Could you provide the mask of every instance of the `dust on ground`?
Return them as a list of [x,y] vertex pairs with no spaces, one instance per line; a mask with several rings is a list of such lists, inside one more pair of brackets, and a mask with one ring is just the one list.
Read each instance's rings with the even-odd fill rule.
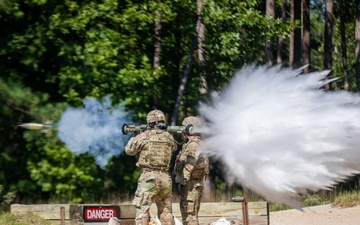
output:
[[270,225],[351,225],[360,224],[360,205],[348,208],[334,207],[330,205],[322,205],[320,206],[315,206],[311,207],[303,208],[303,212],[294,209],[274,212],[270,212]]

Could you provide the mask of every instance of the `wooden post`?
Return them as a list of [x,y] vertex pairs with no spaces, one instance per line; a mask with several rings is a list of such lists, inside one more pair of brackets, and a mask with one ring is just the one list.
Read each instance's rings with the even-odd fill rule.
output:
[[65,225],[65,208],[66,207],[62,206],[60,208],[60,225]]
[[249,225],[249,221],[248,210],[248,205],[246,201],[244,201],[243,203],[242,201],[242,206],[243,220],[243,224],[245,225]]
[[270,225],[270,217],[269,214],[270,216],[269,212],[270,214],[269,204],[270,203],[266,202],[267,217],[267,225]]
[[330,192],[330,201],[331,203],[335,202],[336,197],[337,193],[336,194],[337,190],[337,186],[333,186],[331,191]]

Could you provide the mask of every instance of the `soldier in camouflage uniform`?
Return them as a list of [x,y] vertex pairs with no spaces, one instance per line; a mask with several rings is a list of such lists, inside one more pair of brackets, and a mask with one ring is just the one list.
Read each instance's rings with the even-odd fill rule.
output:
[[151,129],[145,131],[130,139],[125,148],[125,152],[131,156],[139,154],[139,158],[136,165],[142,169],[142,173],[138,180],[138,186],[132,204],[136,206],[136,216],[135,221],[136,225],[148,225],[149,221],[149,210],[152,203],[155,202],[157,206],[158,216],[162,225],[174,225],[174,218],[172,212],[172,180],[170,175],[168,172],[173,152],[176,151],[177,145],[174,138],[168,131],[161,129],[160,124],[165,122],[165,117],[162,111],[158,110],[153,110],[147,114],[147,124]]
[[[183,225],[199,225],[198,217],[203,189],[203,180],[209,172],[209,162],[207,157],[200,153],[199,147],[201,140],[200,136],[196,135],[191,136],[187,136],[188,141],[182,146],[182,150],[177,157],[174,168],[175,178],[175,182],[179,183],[180,201],[180,209],[182,216],[182,221]],[[188,117],[183,120],[182,125],[186,126],[187,125],[192,124],[195,129],[201,127],[201,120],[196,117]]]

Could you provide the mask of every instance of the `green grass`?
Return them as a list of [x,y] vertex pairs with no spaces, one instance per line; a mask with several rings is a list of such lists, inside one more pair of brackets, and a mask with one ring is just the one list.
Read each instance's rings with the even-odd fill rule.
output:
[[[309,195],[303,196],[299,198],[299,201],[302,207],[307,207],[319,205],[329,204],[330,202],[327,197],[322,196],[318,194],[313,194]],[[282,204],[280,204],[270,203],[269,208],[270,212],[279,211],[285,210],[292,209],[292,207]]]
[[9,213],[4,213],[0,214],[0,224],[5,225],[50,225],[52,224],[48,221],[30,212],[27,213],[23,215],[17,215]]
[[[333,206],[343,207],[343,208],[356,206],[360,204],[360,192],[356,191],[352,191],[354,192],[348,192],[338,193],[337,196],[332,196],[332,193],[328,192],[319,192],[315,194],[310,194],[299,198],[302,207],[307,207],[319,205],[330,204]],[[280,211],[282,210],[293,209],[287,205],[270,203],[270,209],[269,209],[271,212],[276,211]],[[334,199],[333,201],[330,199]]]
[[335,200],[332,204],[334,206],[346,207],[350,207],[358,205],[360,205],[360,192],[344,192],[346,193],[341,193],[337,196]]

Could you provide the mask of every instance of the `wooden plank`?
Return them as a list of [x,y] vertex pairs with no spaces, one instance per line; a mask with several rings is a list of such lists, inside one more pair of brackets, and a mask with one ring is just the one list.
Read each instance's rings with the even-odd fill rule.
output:
[[67,204],[44,204],[26,205],[14,204],[12,205],[11,206],[11,213],[24,214],[25,214],[29,211],[34,212],[32,213],[36,214],[45,219],[60,220],[60,207],[65,207],[65,219],[69,219],[69,205]]
[[120,224],[123,225],[135,225],[135,221],[133,217],[132,219],[121,219],[121,220]]
[[[71,224],[77,224],[76,221],[81,222],[82,218],[83,205],[52,204],[24,205],[15,204],[11,206],[11,213],[25,213],[30,211],[46,219],[54,221],[60,221],[60,207],[65,207],[65,219],[67,225],[71,220]],[[231,225],[242,225],[242,206],[241,202],[206,202],[201,204],[199,215],[199,220],[204,222],[201,224],[209,224],[216,221],[222,217],[224,217],[230,221],[232,221]],[[267,202],[248,202],[248,208],[249,220],[251,225],[264,225],[269,224],[268,219],[268,206]],[[130,204],[120,204],[120,217],[122,225],[135,225],[134,219],[136,214],[136,208]],[[173,214],[177,219],[181,220],[181,215],[179,207],[179,203],[173,203]],[[157,216],[156,204],[153,204],[150,209],[153,216]],[[99,206],[99,204],[91,204],[89,205]]]
[[270,223],[268,221],[268,217],[266,216],[249,216],[249,224],[252,225],[269,225]]
[[[250,224],[253,225],[268,225],[267,220],[267,218],[263,216],[250,216],[249,219]],[[199,225],[208,225],[219,220],[219,219],[223,217],[199,217]],[[242,217],[229,217],[225,219],[232,225],[243,225]],[[121,225],[135,225],[135,220],[133,219],[121,219]],[[180,219],[181,222],[181,218],[177,218]]]
[[119,205],[120,207],[120,211],[121,219],[124,219],[135,218],[136,212],[136,207],[132,205],[128,204],[123,204]]
[[79,221],[83,220],[83,210],[82,212],[83,208],[82,205],[76,205],[72,204],[71,206],[70,204],[69,210],[70,214],[69,218],[72,220]]
[[[199,217],[208,217],[221,215],[225,217],[234,216],[242,216],[242,204],[235,202],[206,202],[201,204],[199,213]],[[268,214],[267,209],[267,202],[248,202],[248,216],[265,216]],[[173,209],[173,214],[177,217],[181,216],[179,205],[179,203],[173,203],[172,207]],[[150,209],[151,213],[156,216],[157,212],[156,206],[157,205],[153,204]]]
[[[268,225],[267,220],[268,219],[264,216],[249,216],[249,224],[252,225]],[[219,220],[219,219],[223,217],[199,217],[199,225],[208,225]],[[225,217],[225,218],[229,223],[231,225],[244,225],[242,217]]]
[[[60,219],[60,207],[63,206],[65,207],[65,219],[75,219],[82,215],[82,205],[75,205],[61,204],[46,204],[26,205],[12,204],[11,207],[11,212],[18,213],[23,213],[29,211],[31,211],[42,216],[43,217],[49,219]],[[242,207],[241,203],[227,202],[207,202],[201,204],[199,215],[204,217],[211,216],[221,215],[225,217],[228,216],[235,216],[242,215]],[[249,217],[253,215],[265,216],[268,214],[267,209],[267,202],[248,202]],[[120,204],[120,210],[121,218],[134,218],[136,213],[136,209],[133,205],[127,204]],[[179,203],[173,203],[173,212],[176,217],[181,215],[179,207]],[[154,204],[150,207],[150,211],[153,215],[157,215],[156,205]],[[99,204],[89,204],[91,205],[95,205],[99,206]],[[77,215],[77,217],[73,217],[73,215]]]
[[[73,221],[69,220],[65,220],[65,225],[83,225],[83,221],[82,223],[74,223]],[[46,220],[52,225],[58,225],[60,224],[60,220]]]

